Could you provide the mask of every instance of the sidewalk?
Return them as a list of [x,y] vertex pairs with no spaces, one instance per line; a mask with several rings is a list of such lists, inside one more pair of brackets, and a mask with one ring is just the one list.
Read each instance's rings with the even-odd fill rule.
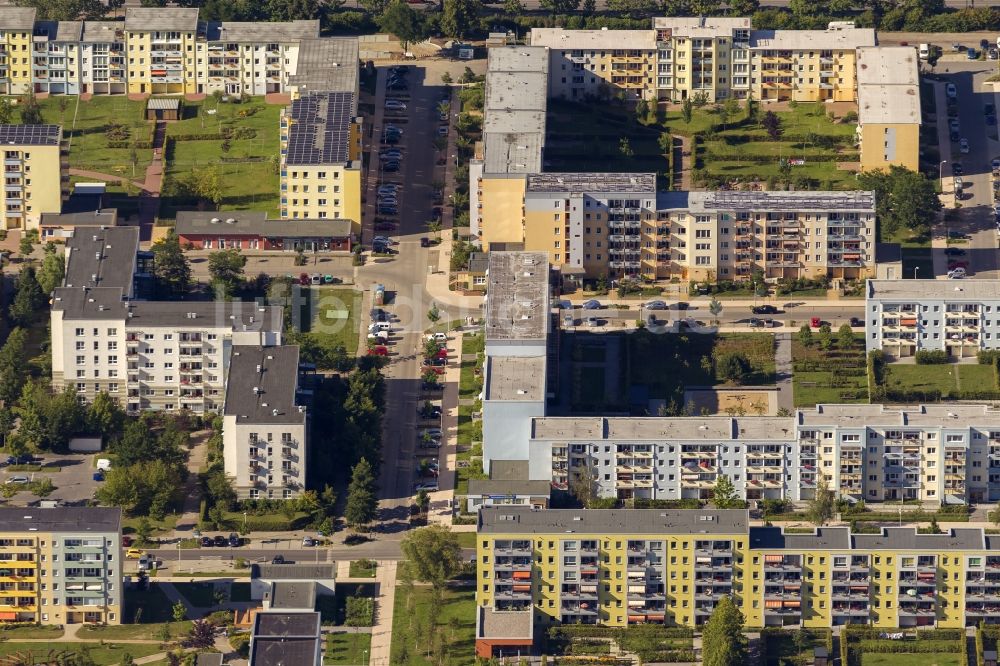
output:
[[391,640],[394,605],[394,594],[396,581],[397,561],[379,561],[375,579],[378,589],[378,595],[375,606],[375,622],[372,628],[371,648],[369,666],[390,666],[391,650]]
[[460,331],[450,335],[448,342],[449,357],[457,360],[448,364],[444,378],[444,390],[442,400],[442,417],[441,428],[444,435],[439,455],[440,470],[438,480],[440,490],[431,494],[431,502],[428,514],[428,524],[451,525],[452,511],[451,507],[455,497],[455,488],[457,481],[457,435],[459,400],[459,380],[460,382],[463,335]]
[[442,234],[443,239],[436,249],[439,254],[438,270],[427,274],[425,284],[425,289],[433,301],[447,307],[455,307],[470,311],[468,316],[480,316],[484,300],[483,295],[467,296],[449,289],[449,271],[452,242],[450,235]]

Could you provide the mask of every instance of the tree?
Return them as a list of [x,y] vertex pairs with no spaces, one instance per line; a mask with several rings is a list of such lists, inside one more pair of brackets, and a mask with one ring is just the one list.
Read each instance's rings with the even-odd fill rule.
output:
[[829,324],[825,323],[820,326],[818,333],[818,342],[821,349],[828,350],[832,345],[833,340],[832,335],[832,330]]
[[106,9],[99,0],[17,0],[16,5],[24,7],[34,7],[37,11],[37,20],[72,21],[85,19],[92,20],[103,17]]
[[65,270],[65,256],[57,252],[53,243],[47,243],[45,246],[45,256],[41,267],[37,273],[37,278],[41,291],[45,294],[51,294],[54,289],[62,284]]
[[18,106],[22,125],[40,125],[44,124],[40,106],[33,93],[19,98],[19,104]]
[[228,249],[212,252],[209,256],[209,272],[214,290],[220,291],[227,297],[231,297],[243,283],[244,269],[247,259],[237,249]]
[[18,251],[22,258],[24,260],[28,259],[33,252],[35,243],[37,237],[32,234],[25,232],[21,237],[19,241]]
[[841,350],[846,351],[850,349],[854,344],[855,340],[854,333],[849,323],[844,323],[839,327],[837,335],[837,345]]
[[729,96],[725,101],[720,109],[720,119],[722,119],[724,127],[730,119],[731,120],[737,117],[740,112],[739,104],[735,98]]
[[717,603],[704,629],[702,640],[702,665],[707,666],[742,666],[748,658],[746,637],[742,633],[744,617],[731,598],[727,595]]
[[682,118],[685,124],[690,124],[692,120],[693,116],[693,110],[694,106],[692,100],[689,98],[685,98],[682,103]]
[[187,610],[185,604],[181,601],[179,601],[172,606],[172,617],[175,622],[182,622],[186,618],[187,614]]
[[759,0],[728,0],[729,14],[733,16],[751,16],[759,9],[760,5]]
[[803,324],[800,328],[797,335],[801,344],[805,347],[810,347],[813,343],[813,336],[811,326],[808,324]]
[[518,16],[524,12],[524,6],[521,0],[504,0],[503,7],[504,13],[514,17]]
[[390,33],[396,36],[401,44],[403,51],[407,51],[410,43],[422,41],[427,35],[426,27],[421,14],[417,12],[404,0],[393,0],[378,20],[379,25],[382,31]]
[[773,111],[767,111],[764,115],[761,123],[771,140],[775,141],[781,138],[782,133],[781,120]]
[[712,504],[718,509],[725,509],[736,508],[742,504],[737,494],[733,482],[724,474],[719,474],[714,487],[712,495]]
[[26,378],[27,364],[25,349],[27,334],[25,330],[19,327],[12,330],[0,351],[0,400],[8,409],[20,395]]
[[430,499],[428,494],[425,489],[421,488],[416,495],[415,502],[420,511],[425,512],[428,510]]
[[444,35],[453,38],[464,38],[471,30],[478,17],[481,6],[480,0],[444,0],[442,13],[440,21],[440,28]]
[[713,296],[709,304],[709,311],[712,316],[716,318],[716,322],[718,322],[718,318],[721,314],[723,310],[723,305],[717,298]]
[[145,515],[140,518],[135,531],[137,541],[141,545],[149,544],[152,533],[152,526],[149,520]]
[[998,526],[1000,526],[1000,503],[998,503],[994,509],[989,512],[987,518],[993,523]]
[[401,549],[407,561],[406,566],[414,579],[431,584],[434,589],[439,592],[443,590],[448,580],[461,571],[462,564],[461,547],[455,533],[440,525],[434,525],[416,530],[407,535],[401,542]]
[[554,15],[559,14],[564,14],[576,10],[579,6],[580,0],[540,0],[539,8],[550,12]]
[[6,447],[7,443],[7,439],[11,432],[16,422],[14,415],[11,409],[7,407],[2,407],[0,410],[0,442]]
[[927,234],[937,219],[937,214],[941,209],[941,204],[933,182],[921,173],[912,171],[893,165],[888,172],[880,170],[861,173],[858,178],[859,186],[864,189],[875,191],[876,217],[878,222],[877,233],[879,240],[886,240],[905,229],[916,235]]
[[84,412],[72,387],[67,387],[62,393],[50,394],[47,383],[37,380],[30,380],[24,384],[15,412],[20,418],[19,433],[29,445],[41,450],[64,451],[71,436],[79,431],[83,424]]
[[820,474],[814,498],[809,501],[806,511],[809,521],[818,526],[822,526],[828,522],[834,517],[835,505],[834,493],[830,489],[825,475]]
[[0,98],[0,124],[15,124],[14,119],[14,108],[8,97]]
[[628,159],[634,157],[634,151],[629,141],[628,137],[621,137],[619,144],[619,151],[622,156]]
[[661,151],[661,153],[665,155],[670,153],[673,148],[673,136],[668,132],[662,132],[658,138],[658,146]]
[[125,412],[107,392],[102,391],[97,394],[87,410],[85,421],[87,430],[93,433],[98,433],[106,437],[115,436],[122,431],[125,421]]
[[361,458],[352,471],[352,477],[348,489],[347,501],[344,516],[349,526],[356,528],[369,524],[376,518],[378,509],[378,499],[376,493],[376,484],[372,469],[365,458]]
[[215,628],[208,620],[195,620],[192,623],[187,640],[185,640],[185,646],[198,649],[206,649],[212,647],[215,642]]
[[759,103],[753,98],[752,94],[748,94],[744,106],[746,113],[747,120],[756,121],[759,111]]
[[440,320],[441,316],[440,311],[435,303],[431,303],[431,307],[428,311],[427,316],[428,320],[434,323]]
[[176,234],[171,230],[169,234],[152,245],[153,259],[153,273],[157,287],[163,296],[173,298],[184,295],[189,291],[191,280],[191,269]]
[[579,502],[586,507],[595,497],[595,479],[589,467],[585,467],[581,472],[574,473],[569,482],[569,490],[577,500]]
[[739,353],[732,353],[722,356],[717,363],[717,373],[720,378],[738,384],[742,384],[752,369],[750,362],[745,356]]

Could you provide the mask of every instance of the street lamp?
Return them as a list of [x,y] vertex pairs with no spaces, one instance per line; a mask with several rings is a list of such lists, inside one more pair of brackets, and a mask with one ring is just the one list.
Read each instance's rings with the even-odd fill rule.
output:
[[[947,163],[947,160],[942,160],[939,164],[939,180],[943,181],[943,166]],[[943,182],[942,183],[942,190],[943,188]]]
[[915,266],[914,269],[914,275],[913,279],[917,279],[917,274],[919,270],[920,267],[919,266]]

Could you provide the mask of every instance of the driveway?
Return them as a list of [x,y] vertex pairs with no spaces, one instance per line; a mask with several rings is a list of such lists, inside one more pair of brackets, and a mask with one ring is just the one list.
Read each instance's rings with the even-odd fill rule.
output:
[[[16,476],[26,477],[33,482],[45,477],[51,478],[56,490],[44,499],[57,500],[65,504],[83,504],[92,498],[100,483],[93,480],[93,475],[96,470],[93,465],[94,454],[69,454],[61,456],[49,455],[36,456],[36,461],[40,459],[42,467],[42,471],[12,471],[7,467],[0,469],[0,483],[6,483],[9,478]],[[40,499],[35,495],[25,490],[12,497],[10,502],[20,505],[31,503]]]

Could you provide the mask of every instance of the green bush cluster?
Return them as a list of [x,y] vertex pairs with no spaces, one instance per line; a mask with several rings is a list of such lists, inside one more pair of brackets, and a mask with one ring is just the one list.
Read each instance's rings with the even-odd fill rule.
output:
[[915,362],[919,365],[928,365],[945,364],[949,362],[949,355],[943,350],[918,350],[915,355]]

